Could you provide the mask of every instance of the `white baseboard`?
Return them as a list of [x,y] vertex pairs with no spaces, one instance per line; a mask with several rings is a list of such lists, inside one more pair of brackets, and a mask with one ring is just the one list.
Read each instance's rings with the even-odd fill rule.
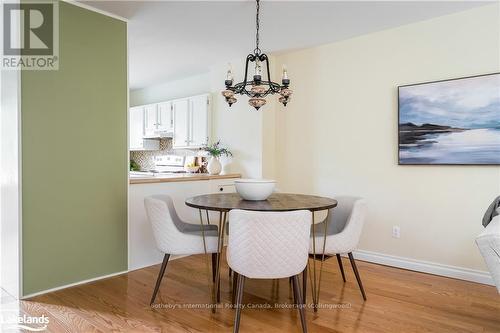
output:
[[464,280],[490,285],[495,285],[489,272],[448,265],[396,256],[362,250],[356,250],[354,253],[355,258],[364,261],[415,271]]
[[22,296],[21,299],[26,299],[30,298],[44,294],[60,290],[92,282],[124,274],[128,273],[128,271],[120,271],[122,272],[118,272],[103,276],[93,278],[69,284],[38,292],[27,295]]

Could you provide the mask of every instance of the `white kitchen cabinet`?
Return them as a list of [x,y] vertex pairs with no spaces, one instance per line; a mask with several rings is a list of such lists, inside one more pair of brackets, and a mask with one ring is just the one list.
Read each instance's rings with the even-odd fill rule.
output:
[[172,102],[168,101],[169,102],[165,102],[157,104],[157,130],[161,132],[173,132],[173,109]]
[[182,148],[189,146],[189,99],[182,99],[180,100],[173,101],[173,124],[174,122],[173,131],[173,148]]
[[236,191],[235,186],[234,179],[222,179],[218,180],[212,180],[210,181],[211,185],[210,189],[211,193],[235,193]]
[[150,104],[152,105],[148,105],[144,106],[145,119],[144,134],[145,137],[154,137],[156,136],[157,124],[157,104]]
[[[210,126],[210,99],[209,94],[204,94],[181,99],[134,107],[134,115],[131,114],[130,120],[131,144],[131,150],[144,148],[140,138],[150,139],[164,137],[173,137],[173,148],[198,148],[206,146],[209,140]],[[142,120],[140,114],[139,109],[142,110]],[[138,122],[142,123],[141,128]]]
[[144,133],[144,111],[143,107],[136,107],[130,108],[129,119],[129,144],[130,150],[134,150],[142,148],[143,142],[142,144]]
[[129,117],[129,148],[131,151],[144,150],[159,150],[159,144],[158,140],[152,140],[144,139],[145,119],[145,114],[144,107],[140,106],[141,107],[136,107],[130,108]]
[[208,94],[204,94],[174,101],[173,104],[174,126],[173,148],[197,148],[205,146],[208,144],[209,137],[210,115],[210,100]]
[[208,95],[201,95],[189,98],[190,106],[190,115],[189,146],[200,147],[206,146],[208,143],[208,134],[209,120],[208,115],[209,105],[209,100]]

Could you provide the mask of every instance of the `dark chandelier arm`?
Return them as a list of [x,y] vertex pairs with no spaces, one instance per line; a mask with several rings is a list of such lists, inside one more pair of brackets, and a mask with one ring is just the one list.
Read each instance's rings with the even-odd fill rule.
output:
[[253,63],[255,56],[251,54],[249,54],[246,59],[245,70],[244,80],[243,82],[245,86],[248,81],[247,79],[248,77],[248,70],[249,62],[252,61]]
[[266,54],[261,54],[259,57],[259,59],[261,62],[264,61],[266,62],[267,76],[268,81],[271,82],[270,70],[269,65],[269,60]]

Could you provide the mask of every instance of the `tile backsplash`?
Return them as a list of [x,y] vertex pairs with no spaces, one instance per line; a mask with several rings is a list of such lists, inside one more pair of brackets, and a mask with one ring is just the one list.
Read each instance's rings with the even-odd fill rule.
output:
[[161,138],[159,145],[159,150],[153,151],[130,151],[130,160],[136,162],[139,166],[141,171],[145,171],[150,170],[155,168],[154,160],[155,156],[159,156],[171,154],[172,146],[172,138]]

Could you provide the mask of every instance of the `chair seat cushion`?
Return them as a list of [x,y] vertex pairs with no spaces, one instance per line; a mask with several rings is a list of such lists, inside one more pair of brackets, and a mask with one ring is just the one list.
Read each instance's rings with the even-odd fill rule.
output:
[[204,224],[203,227],[199,224],[183,223],[180,231],[183,233],[187,234],[196,235],[202,236],[204,230],[205,237],[206,236],[218,236],[218,229],[217,225],[208,225]]

